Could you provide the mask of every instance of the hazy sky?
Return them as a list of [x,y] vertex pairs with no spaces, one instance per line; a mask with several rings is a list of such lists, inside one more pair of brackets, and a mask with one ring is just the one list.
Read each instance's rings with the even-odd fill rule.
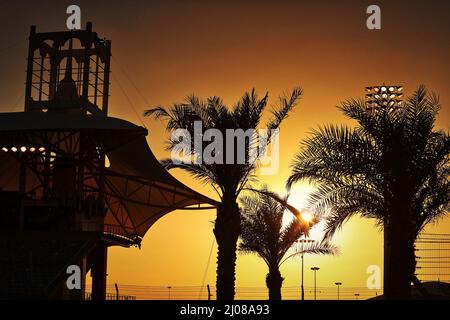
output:
[[[274,191],[283,192],[291,161],[300,141],[311,129],[328,122],[347,123],[335,106],[348,97],[363,97],[365,86],[382,83],[403,85],[409,95],[421,83],[440,94],[443,107],[437,122],[438,127],[448,131],[450,120],[449,66],[450,40],[450,2],[443,1],[156,1],[44,1],[0,0],[0,97],[0,111],[22,110],[29,25],[36,24],[38,31],[65,31],[66,6],[77,3],[82,9],[82,24],[92,20],[94,30],[101,36],[112,40],[113,53],[110,108],[110,114],[142,125],[133,108],[141,115],[143,110],[151,106],[181,101],[186,95],[193,93],[205,97],[218,94],[231,106],[245,91],[254,87],[262,94],[268,91],[273,102],[279,94],[296,86],[304,87],[304,98],[281,128],[281,153],[280,172],[274,177],[262,178]],[[215,211],[201,212],[175,212],[161,219],[146,235],[141,250],[114,248],[110,250],[108,278],[111,283],[166,285],[201,285],[212,240],[212,227]],[[314,264],[321,266],[318,286],[332,286],[336,280],[348,286],[365,286],[367,265],[382,265],[382,238],[371,221],[355,218],[350,221],[335,238],[343,253],[337,257],[307,257],[305,270]],[[266,267],[260,259],[250,256],[239,256],[237,270],[237,286],[265,286]],[[146,118],[144,122],[149,129],[148,141],[158,158],[167,156],[164,146],[165,132],[162,123]],[[366,7],[371,4],[381,5],[382,29],[371,31],[366,28]],[[292,260],[282,268],[286,286],[299,285],[299,260]],[[301,205],[310,186],[297,184],[292,199],[294,205]],[[212,196],[210,188],[198,184],[186,175],[175,172],[176,176],[186,184]],[[215,257],[213,255],[205,283],[215,284]],[[450,232],[450,223],[446,219],[433,231]],[[306,271],[305,285],[312,285],[312,275]]]

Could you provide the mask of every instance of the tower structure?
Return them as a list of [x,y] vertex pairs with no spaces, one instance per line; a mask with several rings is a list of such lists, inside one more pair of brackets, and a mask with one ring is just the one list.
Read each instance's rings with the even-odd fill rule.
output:
[[[162,216],[176,209],[198,209],[215,207],[216,202],[192,190],[171,176],[157,161],[146,142],[147,129],[124,120],[108,116],[108,108],[111,41],[100,38],[92,29],[92,24],[88,22],[85,30],[38,33],[33,25],[30,30],[25,92],[24,112],[0,113],[0,200],[3,204],[0,208],[0,246],[5,253],[1,259],[0,298],[67,298],[82,299],[85,295],[85,276],[90,271],[92,278],[92,299],[104,299],[106,291],[107,248],[114,245],[127,247],[140,245],[147,230]],[[81,269],[81,289],[67,287],[68,266],[75,266]]]

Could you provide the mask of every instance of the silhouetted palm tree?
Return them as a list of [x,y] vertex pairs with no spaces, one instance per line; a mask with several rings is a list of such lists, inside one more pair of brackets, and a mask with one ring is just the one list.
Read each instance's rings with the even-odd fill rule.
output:
[[448,133],[433,130],[436,117],[440,108],[440,104],[436,95],[428,93],[422,85],[401,108],[390,110],[382,108],[371,111],[367,109],[364,100],[350,100],[343,103],[340,108],[348,118],[358,121],[356,128],[330,125],[313,132],[312,136],[305,141],[294,162],[292,173],[288,181],[288,186],[302,179],[311,180],[319,186],[310,198],[312,209],[319,213],[327,213],[326,237],[330,238],[349,218],[355,215],[376,219],[378,226],[384,229],[384,294],[386,299],[406,299],[410,297],[411,281],[417,281],[414,275],[415,269],[414,243],[419,233],[428,222],[434,221],[448,213],[450,197],[449,175],[450,171],[450,139]]
[[241,235],[241,241],[239,245],[239,251],[246,253],[253,253],[258,255],[264,260],[268,267],[269,271],[266,277],[266,284],[269,291],[269,300],[281,300],[281,291],[282,283],[284,279],[281,274],[279,268],[288,258],[305,253],[328,254],[335,254],[338,250],[333,246],[326,243],[308,243],[303,246],[301,251],[298,251],[286,257],[287,252],[296,242],[301,237],[308,233],[309,226],[303,226],[306,222],[301,220],[301,217],[293,219],[288,225],[283,226],[283,216],[286,209],[282,201],[277,201],[273,197],[266,193],[261,193],[256,196],[246,196],[241,199],[242,206]]
[[[169,159],[161,162],[169,169],[178,168],[186,170],[196,178],[213,186],[214,190],[220,195],[221,203],[217,209],[217,215],[214,228],[214,232],[218,246],[217,277],[217,300],[230,300],[234,298],[235,290],[235,269],[237,240],[241,229],[240,224],[240,212],[237,202],[237,197],[248,181],[254,178],[254,171],[258,164],[258,161],[253,161],[252,149],[258,141],[258,137],[253,137],[245,141],[244,150],[239,150],[235,138],[226,136],[226,129],[255,129],[259,127],[262,114],[268,102],[268,93],[261,100],[253,89],[250,93],[246,93],[231,110],[226,107],[221,99],[217,97],[212,97],[204,101],[195,96],[189,96],[185,103],[175,104],[169,108],[160,107],[146,111],[144,115],[150,115],[167,120],[167,130],[186,129],[192,138],[196,135],[194,122],[201,121],[202,130],[213,129],[218,130],[223,136],[223,146],[234,146],[234,164],[206,163],[202,161],[198,161],[191,164],[177,164]],[[270,130],[277,130],[282,122],[301,97],[303,91],[299,88],[295,88],[290,95],[281,97],[279,104],[272,110],[273,118],[267,123],[265,128],[269,130],[267,137],[269,141],[272,136]],[[214,155],[221,155],[223,160],[227,159],[228,149],[223,150],[214,150]],[[237,160],[238,151],[244,151],[245,159],[244,163],[239,164]],[[168,148],[173,151],[179,141],[170,139]],[[192,148],[191,157],[197,159],[201,156]],[[261,154],[257,154],[256,160]]]

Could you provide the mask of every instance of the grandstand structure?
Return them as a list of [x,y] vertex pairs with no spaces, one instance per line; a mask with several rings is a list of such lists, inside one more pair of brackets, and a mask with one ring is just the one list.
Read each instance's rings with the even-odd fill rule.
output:
[[[109,246],[139,246],[146,232],[159,218],[176,209],[199,209],[215,207],[216,202],[192,190],[174,178],[160,165],[146,142],[147,129],[124,120],[108,116],[108,106],[110,78],[111,41],[99,37],[92,29],[92,23],[87,23],[85,30],[37,33],[34,25],[30,29],[25,91],[24,112],[0,113],[0,229],[0,299],[24,298],[55,299],[84,299],[88,290],[90,300],[106,299],[107,255]],[[75,289],[67,287],[67,267],[75,264],[81,271],[81,288]],[[92,277],[92,288],[86,288],[85,278],[89,271]]]

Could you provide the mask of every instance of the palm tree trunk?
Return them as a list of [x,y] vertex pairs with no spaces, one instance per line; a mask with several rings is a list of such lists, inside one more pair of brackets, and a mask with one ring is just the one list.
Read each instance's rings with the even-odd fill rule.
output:
[[406,300],[411,298],[411,283],[414,277],[416,260],[415,261],[414,238],[410,221],[408,221],[406,212],[398,213],[392,214],[387,224],[385,224],[384,239],[384,298],[390,300]]
[[280,271],[279,271],[278,267],[269,267],[269,272],[266,277],[266,284],[269,291],[269,300],[280,300],[282,299],[281,292],[282,283],[284,279],[281,275]]
[[217,291],[217,300],[233,300],[235,293],[235,276],[236,256],[237,242],[240,232],[241,227],[240,222],[240,213],[239,208],[236,202],[236,197],[232,197],[224,195],[222,203],[219,206],[217,210],[217,217],[215,223],[214,232],[218,246],[217,271],[216,287]]

